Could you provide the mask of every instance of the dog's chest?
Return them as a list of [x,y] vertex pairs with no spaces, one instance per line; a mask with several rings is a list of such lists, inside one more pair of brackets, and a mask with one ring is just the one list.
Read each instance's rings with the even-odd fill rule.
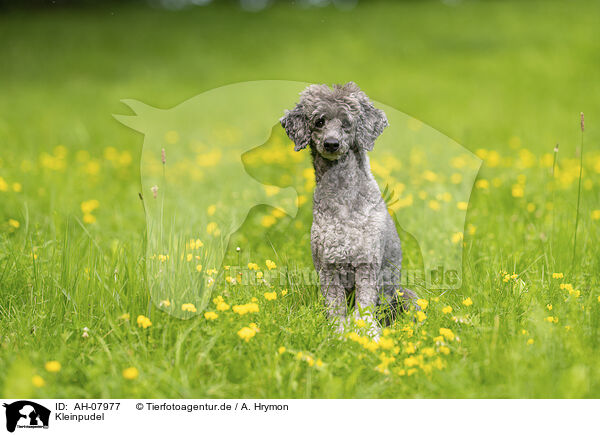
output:
[[311,232],[311,240],[314,254],[323,262],[340,264],[347,263],[357,264],[377,262],[383,252],[382,234],[381,230],[386,213],[385,208],[363,197],[345,197],[336,195],[335,199],[328,197],[315,197],[315,210]]

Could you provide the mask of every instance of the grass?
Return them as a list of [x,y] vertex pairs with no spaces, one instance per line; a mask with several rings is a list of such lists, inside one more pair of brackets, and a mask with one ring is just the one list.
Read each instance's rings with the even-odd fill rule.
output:
[[[282,4],[255,15],[220,5],[180,12],[135,8],[48,10],[0,15],[0,178],[0,393],[6,397],[518,397],[600,397],[600,305],[598,240],[600,155],[598,150],[600,85],[594,19],[600,10],[598,2],[514,2],[465,2],[453,7],[433,2],[362,2],[356,10],[342,13],[332,8],[300,10]],[[115,121],[110,114],[129,111],[118,101],[130,97],[167,109],[205,90],[242,80],[281,79],[328,83],[354,80],[374,99],[401,110],[442,132],[478,155],[484,161],[470,199],[464,233],[462,288],[446,292],[422,291],[427,319],[416,324],[403,317],[376,350],[371,342],[353,335],[346,342],[334,338],[324,317],[316,284],[298,280],[294,270],[310,270],[310,200],[300,207],[295,221],[266,206],[256,208],[228,244],[223,264],[250,281],[257,277],[247,263],[256,263],[270,284],[233,285],[218,278],[211,299],[221,295],[231,307],[220,312],[212,301],[194,314],[181,311],[182,299],[159,308],[150,298],[145,215],[138,191],[151,198],[137,164],[141,160],[143,137]],[[305,156],[264,165],[265,178],[300,173],[311,164]],[[581,199],[578,207],[579,158],[579,112],[586,112],[586,154],[582,160]],[[411,267],[421,253],[409,240],[405,249],[405,267]],[[232,306],[251,303],[256,297],[259,313],[235,314]],[[299,193],[310,199],[311,184],[292,177]],[[246,341],[236,333],[252,323],[260,330]],[[576,209],[579,213],[576,260],[572,266]],[[400,210],[406,216],[417,212],[418,200]],[[136,323],[141,314],[153,323],[145,329]],[[217,312],[218,319],[206,320],[205,310]],[[251,175],[253,156],[243,159]],[[273,260],[278,267],[269,271],[265,260]],[[554,144],[561,143],[558,157],[553,154]],[[275,301],[263,296],[275,291]]]

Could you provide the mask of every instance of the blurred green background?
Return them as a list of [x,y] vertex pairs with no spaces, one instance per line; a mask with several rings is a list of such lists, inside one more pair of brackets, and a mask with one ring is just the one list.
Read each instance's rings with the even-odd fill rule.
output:
[[[581,110],[592,120],[597,119],[600,92],[599,43],[595,22],[600,10],[600,2],[458,2],[449,4],[431,1],[401,2],[364,1],[345,11],[333,6],[304,7],[280,1],[259,12],[249,12],[234,2],[217,2],[172,11],[142,3],[20,9],[5,9],[0,16],[0,124],[3,160],[8,164],[27,157],[34,162],[38,153],[61,145],[92,150],[109,146],[130,151],[137,162],[143,139],[112,119],[112,113],[130,113],[118,100],[131,97],[160,108],[169,108],[203,91],[238,81],[280,79],[324,83],[356,82],[375,100],[388,104],[434,127],[473,151],[479,148],[507,149],[510,137],[519,136],[522,145],[537,152],[550,152],[557,142],[567,155],[574,156],[577,142],[571,132]],[[139,189],[135,182],[106,186],[118,198],[133,198]],[[78,192],[92,187],[83,179],[69,187]],[[590,143],[597,141],[599,133],[592,123],[588,129]],[[68,207],[71,195],[66,194],[61,208]]]
[[[598,397],[600,386],[600,324],[598,223],[600,219],[599,156],[600,72],[599,1],[362,1],[353,4],[273,2],[257,10],[248,3],[214,1],[201,6],[151,2],[63,2],[3,3],[0,9],[0,369],[0,391],[9,396],[126,397]],[[423,337],[439,335],[439,327],[452,328],[462,341],[453,340],[440,372],[391,377],[373,369],[379,357],[331,336],[315,289],[287,284],[278,290],[277,305],[262,305],[255,319],[262,331],[245,343],[235,333],[248,319],[220,313],[219,324],[200,317],[183,322],[158,311],[148,300],[144,271],[144,211],[138,197],[140,186],[139,160],[144,137],[117,122],[111,114],[132,114],[119,100],[131,98],[162,109],[172,107],[204,91],[235,82],[269,79],[325,83],[356,82],[372,99],[398,109],[449,136],[485,160],[469,205],[464,240],[464,286],[441,301],[431,300]],[[579,112],[586,112],[585,150],[577,258],[572,256],[580,158]],[[308,239],[291,240],[280,237],[292,247],[281,254],[290,265],[308,265]],[[266,304],[262,286],[232,293],[231,304],[257,299]],[[306,359],[306,353],[324,359],[324,367],[316,372]],[[136,315],[147,315],[154,324],[148,329],[135,326]],[[560,143],[557,177],[552,177],[553,148]],[[309,201],[299,228],[306,236],[310,222]],[[63,370],[43,370],[45,361],[61,360]],[[276,352],[280,345],[304,353],[304,358]],[[236,258],[240,264],[255,260],[264,269],[264,258]],[[455,321],[441,307],[454,306]],[[397,335],[399,347],[411,337]],[[225,284],[218,289],[229,298]]]

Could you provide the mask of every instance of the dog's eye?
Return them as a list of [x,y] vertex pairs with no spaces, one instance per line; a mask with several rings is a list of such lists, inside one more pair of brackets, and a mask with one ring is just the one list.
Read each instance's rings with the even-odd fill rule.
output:
[[320,128],[324,126],[325,122],[325,119],[322,117],[315,122],[315,126],[316,128]]
[[351,126],[351,124],[349,120],[345,119],[342,122],[342,127],[345,129],[349,129]]

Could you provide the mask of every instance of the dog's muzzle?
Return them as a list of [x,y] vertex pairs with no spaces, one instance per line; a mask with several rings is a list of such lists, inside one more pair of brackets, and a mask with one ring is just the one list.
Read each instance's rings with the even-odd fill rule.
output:
[[337,151],[338,150],[340,145],[338,140],[333,138],[329,138],[325,140],[323,144],[325,150],[329,153],[333,153]]

